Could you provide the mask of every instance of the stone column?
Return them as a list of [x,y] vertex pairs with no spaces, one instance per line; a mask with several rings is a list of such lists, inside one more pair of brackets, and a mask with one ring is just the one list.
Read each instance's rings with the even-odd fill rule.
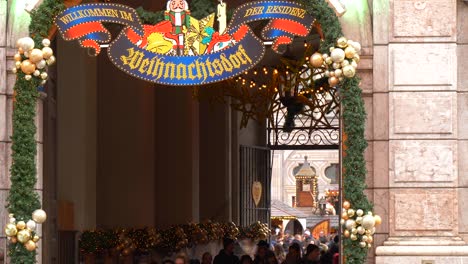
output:
[[374,186],[381,190],[381,197],[374,197],[376,213],[383,215],[386,222],[378,231],[389,235],[384,244],[376,249],[376,263],[421,263],[425,260],[434,261],[430,263],[454,263],[468,260],[468,247],[459,235],[459,157],[458,141],[466,132],[459,130],[457,103],[457,47],[456,43],[457,13],[457,0],[443,1],[432,0],[426,1],[374,0],[374,138],[380,141],[374,144]]

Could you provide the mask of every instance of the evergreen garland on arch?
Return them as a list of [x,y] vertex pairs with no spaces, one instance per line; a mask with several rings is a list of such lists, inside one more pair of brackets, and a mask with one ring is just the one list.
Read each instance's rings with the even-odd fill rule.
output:
[[[23,78],[24,74],[19,71],[14,89],[16,93],[16,99],[13,114],[12,158],[13,162],[11,169],[11,189],[9,193],[7,207],[9,212],[14,213],[18,220],[26,220],[34,210],[41,207],[39,197],[34,188],[36,181],[36,143],[35,139],[36,129],[34,122],[36,101],[38,95],[37,88],[40,82],[33,80],[27,81]],[[367,144],[364,135],[364,130],[366,115],[359,85],[359,78],[346,79],[341,85],[344,129],[347,139],[344,143],[346,147],[346,154],[343,158],[344,198],[350,202],[354,208],[358,208],[368,211],[372,210],[372,205],[364,194],[366,172],[364,154]],[[319,52],[327,53],[337,39],[343,35],[340,23],[334,12],[328,5],[325,0],[308,1],[304,0],[296,0],[304,6],[309,13],[316,17],[317,21],[321,26],[325,37],[320,46]],[[53,18],[65,8],[63,2],[58,0],[44,0],[40,7],[31,14],[30,34],[38,47],[42,47],[41,40],[48,35],[49,31],[53,24]],[[367,249],[359,248],[358,241],[343,239],[345,246],[344,253],[347,264],[361,264],[365,262],[367,254]],[[9,252],[11,263],[26,264],[35,263],[35,257],[36,253],[27,251],[20,243],[9,245]],[[215,11],[216,3],[211,0],[193,0],[190,8],[194,17],[203,17]],[[154,24],[163,19],[162,12],[152,13],[138,7],[138,11],[143,23]]]

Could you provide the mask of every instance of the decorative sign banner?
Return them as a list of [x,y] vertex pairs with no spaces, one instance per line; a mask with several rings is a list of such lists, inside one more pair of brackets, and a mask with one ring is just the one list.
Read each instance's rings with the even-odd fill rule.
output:
[[[191,17],[186,1],[169,0],[165,14],[165,20],[154,25],[142,25],[134,8],[119,4],[103,3],[83,4],[65,10],[54,21],[65,40],[79,40],[81,46],[94,49],[96,55],[100,53],[100,43],[108,43],[112,38],[101,22],[121,24],[126,26],[117,37],[109,44],[108,55],[116,67],[133,76],[151,82],[170,85],[198,85],[221,81],[239,75],[255,66],[263,57],[265,50],[263,43],[250,29],[246,23],[261,20],[271,20],[263,30],[262,38],[273,41],[273,50],[278,51],[280,45],[290,44],[295,36],[306,36],[311,30],[313,19],[299,4],[286,1],[260,1],[243,4],[237,8],[226,30],[214,32],[214,13],[202,19]],[[217,14],[220,27],[227,21],[220,21],[221,17],[225,19],[225,14]]]

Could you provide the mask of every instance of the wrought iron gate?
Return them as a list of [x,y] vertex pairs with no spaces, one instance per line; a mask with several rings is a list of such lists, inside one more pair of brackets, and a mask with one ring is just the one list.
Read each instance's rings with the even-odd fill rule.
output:
[[[270,190],[271,178],[271,157],[269,148],[248,146],[240,146],[240,222],[241,226],[247,226],[258,221],[265,223],[270,223],[270,200],[271,194]],[[259,182],[261,185],[261,196],[258,205],[255,204],[252,192],[253,188],[254,182]]]

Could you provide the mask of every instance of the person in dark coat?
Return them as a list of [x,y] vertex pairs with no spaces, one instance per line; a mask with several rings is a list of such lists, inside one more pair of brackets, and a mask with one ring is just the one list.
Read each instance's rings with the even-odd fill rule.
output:
[[302,264],[320,264],[320,249],[317,245],[313,244],[309,244],[307,247],[305,256],[304,256]]
[[233,240],[229,238],[225,238],[223,242],[223,248],[219,253],[214,259],[213,264],[237,264],[239,263],[239,259],[238,257],[234,255],[234,240]]
[[261,240],[257,245],[257,252],[255,256],[255,258],[253,262],[255,264],[267,264],[269,263],[269,259],[274,258],[276,259],[273,251],[270,250],[268,242]]

